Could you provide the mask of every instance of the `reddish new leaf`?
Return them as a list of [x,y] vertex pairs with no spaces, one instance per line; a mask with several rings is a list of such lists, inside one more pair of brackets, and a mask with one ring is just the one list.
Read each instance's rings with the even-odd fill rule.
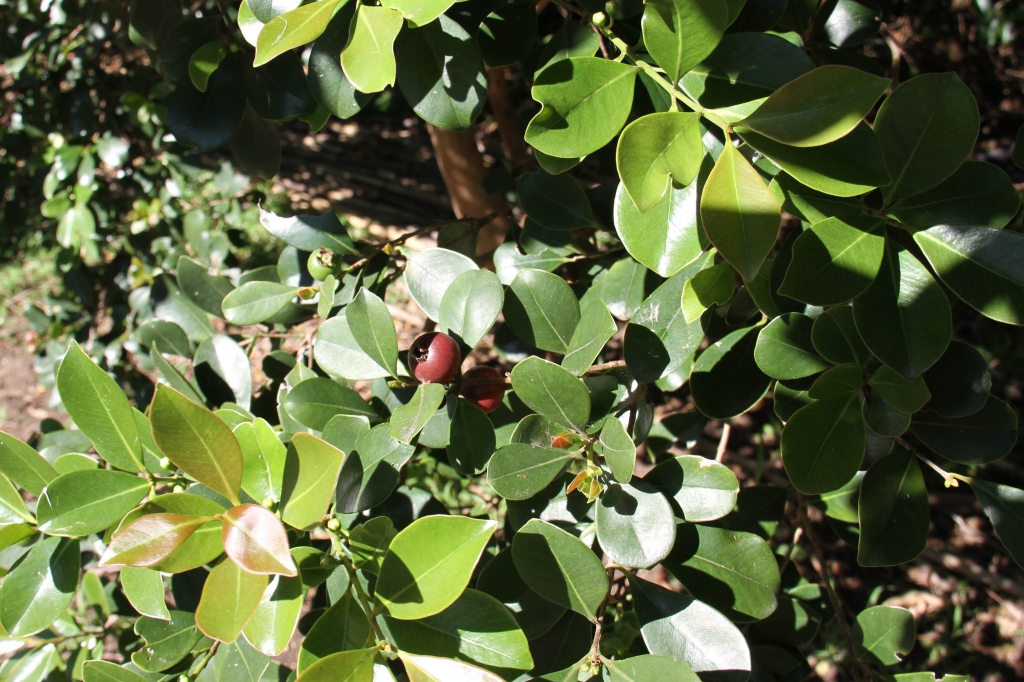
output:
[[243,504],[232,508],[223,514],[222,539],[226,554],[242,569],[252,574],[279,574],[293,577],[298,574],[297,568],[290,554],[287,533],[281,521],[271,512],[260,506],[252,504]]
[[144,567],[156,565],[180,547],[192,534],[196,529],[212,520],[210,516],[196,516],[168,513],[159,513],[144,516],[132,522],[114,535],[100,562],[100,566],[121,565]]

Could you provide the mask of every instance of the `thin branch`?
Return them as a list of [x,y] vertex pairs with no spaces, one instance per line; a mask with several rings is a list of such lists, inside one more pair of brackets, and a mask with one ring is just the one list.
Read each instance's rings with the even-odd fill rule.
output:
[[728,443],[731,433],[731,423],[727,421],[723,423],[722,432],[717,448],[715,461],[721,463],[723,462],[727,449]]
[[617,360],[595,365],[586,370],[585,374],[595,374],[617,369],[625,368],[627,363],[623,360]]

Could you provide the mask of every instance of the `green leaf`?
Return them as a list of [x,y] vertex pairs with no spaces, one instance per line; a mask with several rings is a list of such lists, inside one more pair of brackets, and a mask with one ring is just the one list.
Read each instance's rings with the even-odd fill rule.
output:
[[237,639],[246,623],[258,607],[269,580],[266,575],[257,575],[244,571],[229,559],[225,559],[210,572],[203,587],[201,599],[195,613],[195,622],[200,631],[210,638],[229,643]]
[[686,186],[678,188],[670,182],[665,196],[645,213],[640,213],[623,184],[616,191],[613,216],[617,234],[631,256],[662,277],[671,277],[697,258],[708,244],[701,222],[699,207],[699,195],[705,179],[710,172],[711,158],[709,154],[704,159],[700,177]]
[[515,567],[513,556],[513,549],[510,544],[486,564],[477,581],[476,589],[488,594],[502,602],[509,608],[528,640],[533,641],[547,633],[566,612],[566,609],[543,598],[527,586],[520,577]]
[[217,148],[227,142],[237,131],[244,115],[246,104],[246,94],[236,56],[230,55],[225,58],[210,78],[206,92],[200,92],[192,83],[191,79],[182,79],[167,102],[166,123],[178,142],[207,151]]
[[[291,246],[304,251],[314,251],[320,248],[326,248],[336,253],[348,255],[361,255],[354,246],[345,229],[334,213],[330,212],[320,215],[301,215],[290,217],[279,216],[260,207],[259,223],[275,236]],[[333,57],[337,61],[337,51]]]
[[561,231],[569,231],[593,226],[594,218],[590,202],[582,188],[567,175],[551,175],[543,170],[522,175],[517,182],[517,192],[521,206],[531,219],[547,229]]
[[847,396],[852,393],[857,393],[862,390],[864,382],[864,374],[862,368],[854,363],[848,363],[831,368],[818,377],[807,393],[808,397],[815,400],[838,396]]
[[314,356],[319,366],[330,375],[352,380],[370,380],[389,376],[388,370],[380,366],[362,350],[352,333],[345,310],[341,310],[337,315],[327,320],[318,328],[314,346]]
[[575,375],[580,376],[588,370],[608,341],[618,330],[617,326],[604,302],[595,296],[581,303],[581,316],[560,365]]
[[300,674],[317,662],[339,652],[358,649],[366,645],[370,632],[370,625],[351,589],[347,589],[316,621],[301,644],[298,655],[297,670]]
[[374,672],[374,660],[380,649],[373,647],[368,649],[362,649],[335,653],[315,663],[298,678],[297,682],[371,682],[376,676]]
[[521,1],[499,6],[483,20],[477,32],[476,39],[485,63],[491,68],[511,66],[528,55],[531,50],[537,37],[538,25],[536,5],[529,1]]
[[1024,565],[1024,491],[1006,485],[973,479],[970,483],[985,513],[1008,552],[1019,565]]
[[818,356],[812,344],[812,328],[814,321],[810,317],[797,313],[788,313],[775,318],[759,332],[754,351],[754,357],[759,368],[767,375],[777,379],[786,380],[798,379],[819,373],[831,367],[830,363]]
[[262,323],[272,318],[287,306],[297,295],[299,288],[274,282],[252,281],[242,285],[225,296],[222,302],[223,317],[233,324],[244,326]]
[[541,270],[524,269],[517,274],[506,293],[503,310],[506,322],[516,335],[531,345],[546,350],[562,353],[566,352],[580,317],[579,303],[571,288],[561,277]]
[[770,186],[770,190],[782,204],[783,210],[809,223],[815,223],[830,217],[860,214],[862,201],[856,197],[836,197],[803,185],[785,171],[781,171],[775,175]]
[[219,647],[213,661],[215,677],[218,682],[260,682],[271,663],[269,658],[256,650],[242,639],[232,644],[225,644]]
[[915,240],[942,281],[960,298],[987,317],[1008,324],[1024,326],[1024,236],[1005,230],[969,225],[939,225],[914,235]]
[[676,83],[687,72],[711,54],[721,39],[730,22],[726,3],[712,0],[656,0],[645,4],[642,25],[644,43],[651,55],[664,70],[666,78],[672,83]]
[[280,520],[270,511],[258,505],[252,504],[243,504],[230,509],[222,515],[223,526],[222,537],[225,552],[232,561],[249,573],[268,575],[276,574],[292,577],[298,576],[298,570],[290,554],[287,533]]
[[239,503],[238,494],[242,473],[242,454],[238,442],[227,425],[213,413],[166,386],[158,385],[150,411],[154,440],[159,448],[176,466],[195,479],[228,498],[234,505]]
[[413,455],[414,447],[399,442],[390,435],[390,424],[381,424],[360,435],[356,443],[355,450],[348,453],[338,481],[336,496],[338,509],[344,513],[353,513],[365,510],[385,501],[394,489],[398,481],[398,471]]
[[650,654],[680,658],[695,672],[728,671],[739,678],[751,668],[749,648],[741,632],[723,615],[711,607],[686,595],[670,591],[658,585],[636,578],[630,578],[630,586],[644,642]]
[[739,488],[739,483],[735,475],[725,466],[715,461],[694,455],[673,456],[660,462],[642,479],[658,489],[669,499],[678,518],[690,522],[711,521],[729,514],[736,505]]
[[403,15],[398,10],[387,7],[360,5],[357,8],[348,43],[341,53],[341,64],[346,76],[356,89],[365,93],[379,92],[386,87],[394,85],[396,76],[396,64],[393,47],[396,39],[403,25]]
[[120,583],[125,596],[135,610],[141,614],[155,619],[170,620],[170,614],[165,599],[165,587],[159,571],[151,569],[123,566],[120,570]]
[[118,384],[92,361],[76,342],[72,341],[57,371],[57,388],[65,408],[75,423],[92,442],[101,457],[116,467],[135,472],[144,471],[141,444],[130,403]]
[[340,415],[362,416],[376,420],[378,416],[373,410],[356,392],[329,379],[318,377],[301,382],[290,391],[281,404],[288,414],[300,424],[309,428],[322,431],[333,417]]
[[430,656],[416,656],[400,652],[399,656],[403,663],[410,682],[445,682],[449,680],[460,680],[460,682],[502,682],[502,678],[486,670],[456,660]]
[[144,346],[148,348],[158,343],[164,352],[186,357],[190,357],[192,353],[192,347],[187,335],[179,325],[165,320],[154,319],[144,322],[135,332],[135,338]]
[[40,496],[36,512],[39,523],[39,530],[49,535],[80,537],[104,530],[119,521],[141,501],[149,491],[150,485],[146,479],[130,474],[106,470],[81,470],[62,475],[50,482]]
[[744,413],[764,397],[770,387],[771,379],[759,367],[755,359],[755,351],[760,329],[756,326],[734,331],[709,346],[695,359],[690,375],[690,387],[693,398],[701,413],[713,419],[728,419]]
[[708,254],[695,260],[656,289],[637,310],[626,329],[623,352],[628,369],[639,382],[653,382],[674,372],[687,363],[704,339],[704,330],[699,319],[687,325],[682,311],[681,300],[685,282],[693,277],[711,262],[713,255]]
[[793,257],[778,293],[808,304],[826,306],[850,301],[869,287],[879,271],[884,251],[883,222],[874,219],[850,217],[830,218],[815,224],[800,234],[792,245]]
[[1011,221],[1020,206],[1020,197],[1009,176],[999,167],[989,163],[966,160],[953,175],[932,189],[896,202],[891,211],[904,226],[909,228],[924,229],[937,225],[974,225],[1001,229]]
[[425,27],[439,17],[454,4],[452,0],[428,0],[424,1],[412,0],[388,0],[383,6],[399,11],[408,22],[411,28]]
[[868,470],[862,483],[859,503],[860,535],[858,550],[858,563],[862,566],[894,566],[914,560],[925,548],[929,526],[929,507],[927,491],[914,451],[901,449],[875,462]]
[[970,89],[962,83],[954,72],[925,74],[909,79],[894,90],[883,103],[876,116],[874,130],[882,147],[893,182],[882,190],[886,202],[919,194],[934,187],[951,176],[969,156],[975,145],[980,125],[978,106]]
[[372,99],[372,95],[359,92],[347,78],[341,66],[339,55],[348,42],[350,28],[357,4],[353,2],[344,2],[329,23],[321,36],[313,42],[308,63],[307,85],[319,105],[334,115],[344,119],[355,115]]
[[486,98],[487,82],[483,60],[472,38],[466,30],[447,16],[442,15],[437,20],[401,32],[394,46],[398,60],[397,81],[403,95],[420,117],[432,124],[451,131],[466,131],[481,113]]
[[[618,565],[636,568],[649,568],[662,561],[668,556],[676,540],[676,526],[672,507],[661,492],[638,478],[633,484],[610,484],[602,495],[596,509],[596,531],[602,550]],[[606,424],[619,422],[610,419]]]
[[871,377],[867,383],[892,406],[904,413],[911,414],[921,410],[930,399],[931,395],[923,377],[919,377],[909,382],[890,368],[882,365]]
[[270,424],[262,419],[257,419],[250,423],[243,423],[236,427],[233,432],[241,448],[243,464],[241,487],[253,499],[261,502],[269,498],[276,501],[281,499],[287,448],[279,439]]
[[397,532],[390,518],[386,517],[375,517],[353,529],[350,534],[350,546],[353,556],[353,563],[355,567],[379,576],[381,562]]
[[417,386],[415,392],[409,402],[394,409],[390,423],[391,436],[400,442],[410,444],[416,436],[433,416],[445,398],[446,392],[443,384],[422,384]]
[[551,64],[536,77],[532,91],[533,98],[542,104],[542,110],[530,121],[525,134],[526,142],[547,155],[563,158],[578,158],[596,151],[612,140],[625,124],[631,108],[637,68],[621,63],[593,57],[572,57]]
[[416,520],[394,538],[384,559],[375,589],[375,597],[390,616],[403,620],[414,620],[439,613],[452,604],[464,590],[480,555],[497,526],[494,522],[454,516],[428,516]]
[[504,498],[510,500],[527,500],[545,488],[563,473],[569,465],[578,455],[571,450],[539,447],[522,443],[513,443],[498,449],[491,458],[488,467],[488,483]]
[[146,678],[128,669],[107,661],[97,660],[92,660],[84,662],[83,671],[83,678],[84,682],[145,682]]
[[589,419],[591,407],[590,395],[584,383],[572,373],[561,367],[533,355],[514,367],[511,374],[511,385],[516,394],[530,409],[543,416],[570,427],[586,424]]
[[301,530],[310,528],[320,523],[327,511],[334,493],[345,454],[326,442],[309,434],[299,433],[294,435],[290,442],[285,466],[281,505],[281,520],[293,527]]
[[620,136],[616,151],[616,163],[622,183],[636,207],[642,213],[649,211],[666,195],[672,185],[686,186],[694,181],[701,166],[704,153],[697,113],[665,112],[643,116],[627,126]]
[[162,379],[175,390],[181,393],[190,400],[201,404],[205,402],[205,398],[197,387],[184,378],[181,372],[164,357],[158,346],[155,342],[150,356]]
[[632,479],[636,458],[636,447],[621,421],[613,418],[605,421],[600,433],[601,453],[614,478],[621,483],[628,484]]
[[205,266],[186,256],[182,256],[178,259],[176,277],[180,291],[193,303],[206,312],[218,316],[222,316],[222,302],[226,295],[233,291],[234,287],[228,279],[222,276],[210,275]]
[[193,85],[201,92],[206,92],[210,77],[217,69],[220,63],[230,52],[225,44],[219,41],[205,44],[194,52],[188,61],[188,72]]
[[983,408],[975,413],[959,418],[945,417],[930,411],[920,412],[914,415],[910,428],[925,446],[947,459],[969,465],[986,464],[1000,459],[1011,451],[1017,439],[1018,427],[1017,417],[1008,404],[990,395]]
[[853,309],[857,330],[868,349],[884,363],[910,380],[920,375],[940,358],[948,345],[952,331],[951,314],[946,296],[924,266],[908,251],[903,250],[891,241],[887,243],[881,267],[873,283],[855,299]]
[[824,65],[782,86],[738,125],[748,128],[779,142],[798,147],[813,147],[822,145],[844,137],[856,127],[890,85],[891,79],[881,78],[849,66]]
[[[170,573],[180,573],[209,563],[222,554],[223,548],[221,540],[222,524],[220,520],[211,520],[193,532],[179,549],[155,566],[154,570]],[[218,503],[205,497],[188,493],[172,493],[157,496],[136,512],[132,512],[130,518],[135,519],[136,515],[162,513],[196,516],[215,516],[225,511],[225,507]]]
[[836,490],[820,495],[820,504],[826,516],[847,523],[855,524],[859,523],[859,497],[863,479],[865,472],[860,471],[847,484]]
[[727,263],[723,262],[701,271],[685,282],[683,289],[681,303],[684,319],[687,324],[691,324],[700,318],[704,311],[713,305],[724,305],[732,299],[735,289],[735,277],[733,268]]
[[142,567],[149,567],[157,565],[181,547],[198,528],[213,520],[212,516],[189,516],[177,514],[156,513],[146,515],[132,521],[121,528],[114,534],[100,560],[100,566],[116,565]]
[[608,672],[610,682],[643,682],[647,680],[664,679],[670,679],[679,682],[699,682],[700,678],[694,673],[684,661],[666,656],[640,655],[621,660],[602,660]]
[[[249,5],[248,0],[242,0],[238,10],[237,21],[239,30],[246,42],[255,47],[258,39],[258,35],[265,23],[256,17]],[[257,0],[258,5],[260,0]]]
[[466,475],[475,475],[486,469],[496,446],[496,438],[494,426],[489,417],[478,407],[464,398],[459,398],[455,403],[451,417],[449,441],[446,447],[449,461],[456,470]]
[[281,54],[311,42],[318,38],[325,30],[330,20],[338,10],[341,0],[323,0],[299,7],[274,18],[262,27],[256,43],[256,54],[253,66],[262,66]]
[[[629,321],[640,307],[649,291],[648,283],[654,279],[653,274],[648,269],[628,256],[615,262],[603,277],[593,282],[593,288],[598,289],[599,296],[614,317],[623,321]],[[585,295],[584,301],[591,299]]]
[[410,255],[406,267],[404,277],[406,285],[412,298],[430,319],[439,321],[440,308],[444,294],[457,277],[465,272],[478,269],[477,265],[468,257],[450,250],[437,248],[424,250]]
[[812,328],[811,341],[817,353],[834,364],[855,363],[864,367],[873,357],[866,347],[857,330],[852,307],[846,306],[839,306],[827,310],[816,318]]
[[988,399],[992,383],[992,379],[988,369],[988,362],[979,351],[965,343],[954,340],[950,343],[942,357],[923,374],[925,382],[932,396],[926,406],[928,410],[946,417],[963,417],[975,413],[984,407]]
[[80,565],[80,553],[78,540],[54,537],[44,537],[37,542],[5,577],[0,586],[0,624],[8,637],[26,637],[46,629],[69,607],[78,585]]
[[746,282],[755,278],[762,263],[775,245],[781,223],[781,207],[756,171],[736,148],[729,144],[724,149],[707,180],[701,199],[701,215],[707,236],[726,260],[736,268]]
[[786,424],[782,437],[782,454],[787,473],[794,486],[805,494],[820,494],[838,489],[852,478],[860,467],[866,447],[860,393],[848,393],[818,400],[798,410]]
[[384,617],[389,637],[399,650],[411,654],[427,654],[459,660],[487,669],[506,677],[514,677],[533,668],[534,664],[526,638],[512,614],[502,603],[490,595],[468,588],[453,604],[436,615],[413,621]]
[[[600,37],[586,24],[567,21],[554,33],[537,56],[537,73],[557,61],[579,56],[588,57],[593,57],[600,47]],[[537,157],[543,168],[545,163]],[[556,157],[547,157],[551,159]]]
[[504,300],[504,292],[500,281],[494,273],[486,270],[469,270],[456,277],[444,293],[439,306],[439,329],[451,335],[470,348],[475,347],[491,329],[501,312]]
[[855,643],[870,659],[885,665],[894,665],[902,661],[904,656],[910,653],[916,642],[916,629],[913,614],[903,607],[885,606],[873,606],[857,614],[854,636]]
[[581,540],[551,524],[537,519],[532,519],[517,532],[513,540],[513,559],[520,576],[529,587],[547,600],[568,608],[594,621],[599,607],[604,600],[610,586],[607,574],[600,560]]
[[160,672],[172,667],[184,659],[201,638],[201,634],[196,630],[194,614],[186,611],[171,610],[169,620],[161,620],[145,617],[139,618],[135,625],[135,633],[145,640],[146,645],[132,654],[132,663],[144,672]]
[[346,309],[346,315],[353,335],[364,352],[379,365],[388,369],[395,377],[398,373],[397,367],[398,355],[397,336],[391,314],[386,305],[381,299],[366,288],[361,288]]
[[37,453],[35,449],[10,434],[0,431],[0,472],[11,480],[14,484],[35,496],[39,496],[46,485],[57,477],[57,473],[46,459]]
[[196,351],[193,361],[194,369],[198,375],[197,382],[206,387],[206,391],[212,394],[221,391],[225,384],[234,395],[234,401],[244,409],[248,410],[252,399],[252,369],[248,355],[231,336],[215,334],[201,342]]

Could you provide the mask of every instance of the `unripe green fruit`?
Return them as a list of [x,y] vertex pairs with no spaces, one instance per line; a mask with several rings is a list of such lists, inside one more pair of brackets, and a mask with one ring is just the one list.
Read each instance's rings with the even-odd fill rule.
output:
[[169,469],[171,466],[171,462],[168,457],[164,457],[159,460],[159,466],[163,469]]
[[331,250],[323,247],[311,253],[307,263],[307,268],[310,274],[314,279],[322,281],[332,275],[339,275],[342,263]]
[[614,0],[608,0],[605,4],[605,12],[608,16],[613,17],[617,14],[619,7],[618,3]]
[[327,529],[331,531],[336,532],[341,529],[341,525],[340,521],[336,518],[331,518],[327,523]]
[[461,351],[456,341],[446,334],[439,332],[431,332],[419,336],[414,342],[408,353],[408,366],[414,377],[423,383],[437,383],[446,384],[452,381],[460,368],[462,360]]
[[591,23],[595,26],[599,27],[604,27],[608,22],[608,16],[603,12],[595,12],[591,17]]

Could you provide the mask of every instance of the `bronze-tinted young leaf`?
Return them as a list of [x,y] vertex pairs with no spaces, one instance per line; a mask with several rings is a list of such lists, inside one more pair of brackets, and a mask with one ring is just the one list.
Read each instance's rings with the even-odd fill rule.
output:
[[280,520],[271,512],[260,506],[252,504],[244,504],[232,508],[223,514],[222,540],[225,552],[233,561],[246,571],[256,574],[278,574],[293,577],[299,575],[296,566],[290,554],[287,533]]
[[132,522],[114,534],[100,561],[100,566],[119,565],[141,567],[148,567],[156,565],[176,550],[200,527],[212,520],[210,516],[191,516],[167,513],[146,514]]

